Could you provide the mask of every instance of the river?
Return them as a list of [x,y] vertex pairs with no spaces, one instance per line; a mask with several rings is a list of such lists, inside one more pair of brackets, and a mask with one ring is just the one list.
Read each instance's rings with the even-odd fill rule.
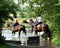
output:
[[[12,31],[8,29],[3,29],[2,32],[2,36],[6,37],[5,41],[6,40],[12,40],[19,41],[18,33],[17,31],[15,35],[12,35]],[[31,33],[31,29],[29,28],[30,29],[26,29],[27,33],[26,35],[21,31],[20,37],[20,41],[24,41],[23,42],[28,40],[28,37],[37,36],[35,33],[36,32]],[[38,36],[40,36],[40,44],[42,40],[41,34],[42,36],[43,32],[41,32],[39,33],[38,31]]]

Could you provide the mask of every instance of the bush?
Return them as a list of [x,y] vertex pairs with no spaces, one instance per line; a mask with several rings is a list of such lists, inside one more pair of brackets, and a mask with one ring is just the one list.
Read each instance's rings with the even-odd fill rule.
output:
[[0,44],[4,44],[5,42],[5,37],[4,36],[0,36]]

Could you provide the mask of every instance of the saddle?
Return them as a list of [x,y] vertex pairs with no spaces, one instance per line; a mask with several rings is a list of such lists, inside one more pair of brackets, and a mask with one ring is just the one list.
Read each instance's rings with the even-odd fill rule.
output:
[[41,30],[42,28],[42,24],[38,24],[40,25],[37,25],[37,30]]
[[41,24],[37,25],[37,30],[39,30],[44,31],[45,29],[45,25],[44,24]]
[[17,25],[19,26],[12,27],[12,31],[16,30],[20,30],[21,26]]

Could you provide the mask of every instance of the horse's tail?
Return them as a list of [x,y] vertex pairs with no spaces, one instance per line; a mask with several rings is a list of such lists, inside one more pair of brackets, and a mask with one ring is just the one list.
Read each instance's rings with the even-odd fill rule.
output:
[[47,24],[46,26],[46,32],[49,38],[51,39],[52,36],[51,31],[48,26]]
[[25,32],[26,32],[26,28],[25,25],[19,25],[23,27],[21,29]]

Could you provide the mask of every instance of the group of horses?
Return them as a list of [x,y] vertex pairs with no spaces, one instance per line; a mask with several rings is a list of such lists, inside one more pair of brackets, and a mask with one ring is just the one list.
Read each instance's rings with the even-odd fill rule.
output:
[[[32,29],[31,30],[32,32],[35,31],[36,36],[38,32],[44,31],[45,36],[46,36],[45,40],[47,40],[48,37],[50,42],[51,40],[51,31],[49,29],[48,25],[45,23],[40,24],[36,27],[38,28],[34,28],[34,26],[35,22],[31,19],[30,18],[29,23],[27,20],[23,20],[23,23],[30,24]],[[14,28],[12,24],[12,34],[16,35],[15,34],[15,32],[17,32],[18,30],[19,34],[19,38],[20,37],[20,33],[22,30],[25,34],[26,36],[26,29],[24,25],[19,25],[15,27]],[[11,25],[10,23],[9,26]]]

